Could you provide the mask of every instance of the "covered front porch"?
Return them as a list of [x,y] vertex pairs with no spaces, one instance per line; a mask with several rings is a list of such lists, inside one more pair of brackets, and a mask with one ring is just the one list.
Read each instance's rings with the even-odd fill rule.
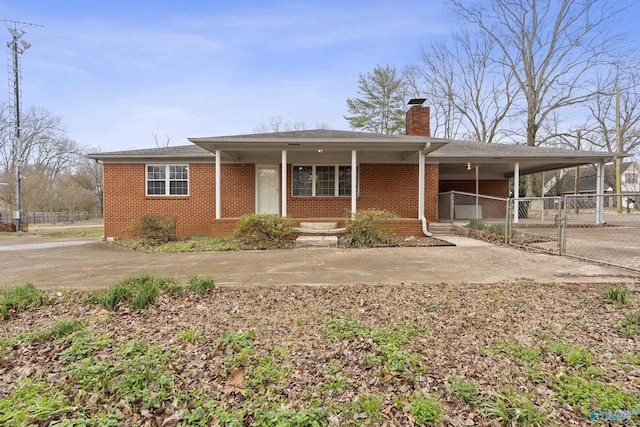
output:
[[418,136],[368,134],[357,132],[314,130],[234,137],[190,138],[192,142],[215,154],[215,217],[213,221],[213,234],[224,235],[232,230],[238,219],[226,217],[224,211],[227,201],[222,191],[229,184],[223,172],[228,165],[253,165],[255,171],[253,192],[255,213],[275,213],[293,218],[297,226],[302,222],[337,222],[342,228],[347,217],[361,209],[387,209],[401,217],[392,224],[398,234],[411,235],[427,232],[427,222],[437,220],[437,165],[427,165],[424,158],[450,141]]

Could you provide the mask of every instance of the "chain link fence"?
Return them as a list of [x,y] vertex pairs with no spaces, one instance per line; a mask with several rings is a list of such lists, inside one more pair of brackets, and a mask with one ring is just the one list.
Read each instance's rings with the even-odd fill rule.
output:
[[[508,240],[511,245],[527,247],[551,253],[576,257],[640,271],[640,212],[634,200],[625,195],[569,195],[558,197],[510,199],[507,207],[506,232]],[[517,208],[518,215],[513,214]],[[623,207],[621,200],[626,202]]]
[[489,223],[498,222],[504,224],[508,199],[501,198],[454,191],[440,193],[438,199],[439,221],[448,221],[452,222],[456,221],[477,219]]
[[[23,223],[31,224],[54,223],[70,223],[83,221],[102,220],[103,216],[99,214],[77,213],[59,212],[30,212],[21,214],[21,219]],[[7,223],[11,223],[14,221],[11,213],[0,213],[0,224]]]

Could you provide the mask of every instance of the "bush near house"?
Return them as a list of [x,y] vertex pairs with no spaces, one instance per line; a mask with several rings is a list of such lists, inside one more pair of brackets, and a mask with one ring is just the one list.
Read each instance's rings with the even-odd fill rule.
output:
[[352,247],[372,247],[391,244],[394,233],[392,228],[384,224],[384,222],[397,219],[399,217],[395,213],[382,209],[365,209],[356,212],[354,215],[349,215],[346,220],[346,224],[349,234],[345,236],[341,239],[341,243],[345,246]]
[[252,248],[259,249],[273,249],[286,247],[292,244],[295,237],[293,230],[294,223],[293,219],[276,214],[248,214],[240,217],[240,220],[236,228],[235,235],[239,239],[246,245]]
[[177,217],[173,215],[146,215],[135,222],[130,231],[136,238],[148,240],[156,243],[174,241],[177,239],[177,234],[176,230],[177,226]]

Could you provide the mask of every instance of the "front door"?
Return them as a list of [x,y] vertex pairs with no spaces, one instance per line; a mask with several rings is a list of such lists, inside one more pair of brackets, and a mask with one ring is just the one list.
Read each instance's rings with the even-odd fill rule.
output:
[[257,182],[256,207],[256,213],[262,213],[279,214],[279,193],[278,166],[257,166],[256,177]]

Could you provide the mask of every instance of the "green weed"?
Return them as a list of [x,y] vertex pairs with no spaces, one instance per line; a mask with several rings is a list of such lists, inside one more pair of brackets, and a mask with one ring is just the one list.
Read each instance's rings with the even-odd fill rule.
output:
[[83,328],[83,323],[76,319],[71,319],[69,320],[59,321],[47,331],[44,331],[36,335],[36,339],[43,341],[48,341],[52,339],[64,337]]
[[188,281],[188,287],[192,290],[197,294],[201,296],[207,294],[211,290],[215,288],[216,284],[215,280],[209,277],[203,278],[195,276],[191,276]]
[[440,403],[430,396],[428,395],[421,395],[417,394],[412,397],[410,403],[410,408],[409,412],[415,417],[416,424],[421,425],[433,425],[441,423],[444,421],[444,411]]
[[458,397],[464,401],[471,404],[475,404],[480,401],[480,397],[477,386],[475,383],[468,381],[462,380],[464,379],[457,377],[452,378],[452,379],[448,389],[451,394]]
[[640,404],[640,396],[638,393],[634,394],[620,390],[613,385],[607,385],[595,380],[585,379],[579,376],[571,375],[558,376],[549,386],[558,393],[559,400],[575,406],[580,405],[583,415],[588,416],[591,410],[615,411],[638,407]]
[[292,409],[288,409],[281,406],[276,408],[263,406],[255,411],[255,420],[252,426],[261,427],[273,426],[282,427],[315,427],[327,424],[325,420],[326,414],[325,410],[318,408],[306,409],[297,411]]
[[542,358],[540,350],[536,348],[531,348],[515,343],[510,343],[500,342],[491,346],[489,349],[494,352],[499,353],[507,354],[517,359],[527,362],[531,364],[535,364],[539,362]]
[[541,406],[537,406],[532,400],[532,396],[525,394],[518,394],[511,390],[504,394],[498,394],[482,404],[483,411],[496,420],[505,424],[523,426],[546,426],[551,416],[547,412],[546,403]]
[[344,367],[344,365],[339,361],[335,359],[331,359],[328,364],[325,370],[325,374],[329,375],[333,375],[341,371]]
[[617,304],[618,307],[621,307],[627,303],[629,298],[629,293],[626,289],[616,286],[617,287],[611,288],[604,292],[603,297],[605,300]]
[[0,425],[8,427],[19,427],[24,426],[37,425],[47,420],[52,414],[63,415],[77,409],[67,401],[63,392],[57,387],[42,381],[29,378],[20,378],[6,397],[0,400]]
[[112,342],[110,334],[104,334],[100,335],[85,329],[80,329],[63,338],[67,342],[71,344],[68,347],[60,352],[60,358],[63,360],[77,360],[91,355],[98,350],[111,346]]
[[3,319],[7,319],[16,313],[29,307],[39,307],[43,305],[45,299],[43,294],[30,282],[28,282],[22,285],[10,288],[6,288],[0,291],[0,315]]
[[191,328],[187,328],[187,329],[183,331],[179,334],[179,338],[189,343],[193,343],[194,342],[202,335],[202,331],[197,329]]
[[630,337],[634,337],[640,333],[640,311],[638,311],[628,316],[623,320],[618,328],[619,332],[625,335]]
[[158,277],[143,273],[134,277],[126,278],[112,286],[103,294],[95,297],[97,301],[109,310],[116,310],[119,303],[125,302],[132,308],[136,310],[147,308],[148,306],[156,303],[161,290],[176,293],[176,290],[179,286],[174,279]]
[[578,346],[572,346],[559,341],[546,345],[545,349],[548,353],[561,356],[563,361],[569,365],[576,368],[584,368],[589,367],[592,363],[593,358],[588,349]]

